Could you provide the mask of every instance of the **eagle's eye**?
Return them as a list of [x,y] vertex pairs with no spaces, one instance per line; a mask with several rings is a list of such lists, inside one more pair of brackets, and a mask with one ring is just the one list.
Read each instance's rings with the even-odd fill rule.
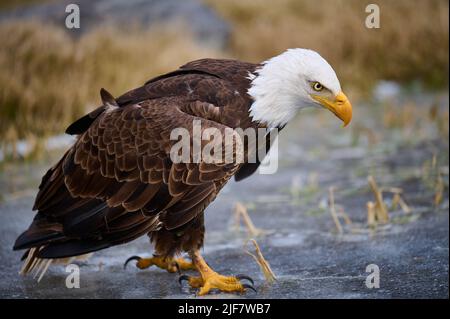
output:
[[316,91],[318,92],[323,90],[323,88],[324,88],[322,84],[318,82],[313,82],[312,84],[312,88]]

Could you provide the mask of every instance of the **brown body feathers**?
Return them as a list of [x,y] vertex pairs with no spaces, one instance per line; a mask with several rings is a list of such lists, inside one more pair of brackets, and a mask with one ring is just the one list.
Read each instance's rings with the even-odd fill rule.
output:
[[235,173],[239,180],[253,173],[258,165],[238,164],[228,165],[172,163],[169,154],[170,148],[176,141],[170,141],[170,131],[178,126],[191,132],[193,119],[201,121],[202,129],[214,127],[222,131],[226,128],[245,128],[259,125],[252,122],[248,112],[252,101],[246,92],[250,85],[249,75],[255,72],[257,65],[230,60],[203,59],[189,63],[175,71],[150,80],[146,84],[115,99],[106,91],[102,89],[101,94],[103,105],[70,125],[66,133],[78,135],[77,141],[65,154],[59,162],[46,173],[42,180],[34,207],[37,213],[31,225],[16,241],[14,249],[32,249],[37,258],[59,258],[79,255],[127,242],[148,233],[159,255],[168,255],[202,246],[204,233],[203,212],[224,185]]

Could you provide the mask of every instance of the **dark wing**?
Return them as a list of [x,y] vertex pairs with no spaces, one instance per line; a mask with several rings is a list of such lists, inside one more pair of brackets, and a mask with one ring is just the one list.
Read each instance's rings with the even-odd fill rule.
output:
[[[158,76],[149,80],[142,86],[132,90],[115,99],[109,92],[102,88],[100,93],[103,105],[99,107],[72,123],[66,130],[66,134],[75,135],[79,135],[85,132],[101,113],[102,114],[108,107],[113,106],[122,107],[131,104],[135,104],[150,99],[163,97],[171,94],[171,92],[184,93],[180,92],[179,83],[189,82],[190,79],[185,77],[188,76],[202,75],[208,78],[215,78],[219,79],[219,77],[213,74],[204,71],[192,69],[178,69],[178,70]],[[174,77],[178,77],[178,81],[173,81]],[[198,79],[202,79],[202,77],[198,77]]]
[[[237,164],[171,163],[170,149],[177,141],[170,140],[171,131],[176,128],[184,129],[192,134],[193,119],[200,120],[202,129],[215,128],[224,133],[226,126],[208,119],[217,118],[218,107],[208,103],[193,102],[182,97],[163,97],[121,107],[111,104],[100,114],[55,167],[49,170],[42,181],[35,205],[38,212],[30,228],[17,239],[15,249],[40,247],[38,258],[56,258],[82,254],[129,241],[161,227],[172,229],[182,226],[191,220],[213,200],[218,190],[237,170]],[[181,111],[188,108],[193,114],[203,114],[202,118]],[[235,135],[234,143],[241,143]],[[240,147],[233,147],[231,151],[235,152]],[[201,144],[202,149],[206,145],[206,141]]]
[[77,135],[81,134],[86,131],[99,115],[104,112],[107,108],[119,106],[117,102],[111,94],[102,88],[100,91],[101,98],[103,103],[103,105],[84,116],[73,123],[66,129],[66,133],[72,135]]
[[[149,80],[142,86],[125,93],[116,99],[103,89],[101,93],[104,105],[100,107],[76,121],[66,131],[67,134],[78,135],[86,131],[96,118],[106,110],[106,105],[116,105],[120,107],[138,103],[147,100],[160,98],[166,96],[187,96],[194,92],[197,100],[210,103],[221,107],[230,106],[230,98],[235,99],[234,93],[239,92],[244,103],[244,108],[241,104],[237,107],[227,107],[229,110],[228,114],[223,114],[232,122],[236,118],[248,120],[247,123],[237,122],[238,126],[247,127],[250,121],[248,115],[248,107],[251,100],[247,94],[247,90],[250,84],[249,73],[253,73],[259,65],[232,60],[218,59],[202,59],[190,62],[182,66],[177,70],[156,77]],[[234,128],[233,123],[227,123]]]
[[[234,177],[236,181],[240,181],[252,175],[259,167],[261,163],[261,162],[264,158],[260,159],[259,156],[255,157],[256,161],[254,162],[249,162],[242,165],[238,170],[234,176]],[[273,131],[268,131],[265,136],[265,143],[264,145],[259,145],[258,142],[258,138],[256,141],[257,145],[257,149],[261,148],[265,145],[266,149],[264,154],[268,154],[273,143],[276,139],[270,136],[273,134]],[[279,133],[284,127],[284,125],[277,128]]]

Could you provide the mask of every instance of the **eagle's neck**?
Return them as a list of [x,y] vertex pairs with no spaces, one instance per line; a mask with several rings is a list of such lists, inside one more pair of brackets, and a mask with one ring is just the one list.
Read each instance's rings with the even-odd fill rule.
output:
[[268,127],[279,127],[285,125],[294,117],[298,110],[298,98],[296,94],[291,94],[297,90],[288,78],[286,81],[286,74],[279,74],[286,71],[270,62],[270,59],[248,77],[251,81],[248,93],[252,98],[253,102],[249,109],[250,115],[253,121],[259,122],[264,124]]

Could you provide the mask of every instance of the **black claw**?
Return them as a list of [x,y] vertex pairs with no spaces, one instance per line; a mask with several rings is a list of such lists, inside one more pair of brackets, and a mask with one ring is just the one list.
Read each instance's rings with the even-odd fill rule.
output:
[[247,289],[251,289],[252,290],[256,293],[257,293],[257,290],[252,286],[247,284],[243,284],[242,286]]
[[189,281],[190,276],[186,275],[181,275],[178,280],[179,284],[182,285],[182,283],[184,280]]
[[252,278],[248,276],[241,274],[237,275],[235,277],[240,280],[244,279],[249,281],[249,283],[250,281],[253,286],[254,284],[254,282]]
[[141,257],[137,256],[133,256],[129,258],[128,258],[124,264],[124,268],[125,270],[127,265],[131,260],[135,260],[138,261],[142,259]]

